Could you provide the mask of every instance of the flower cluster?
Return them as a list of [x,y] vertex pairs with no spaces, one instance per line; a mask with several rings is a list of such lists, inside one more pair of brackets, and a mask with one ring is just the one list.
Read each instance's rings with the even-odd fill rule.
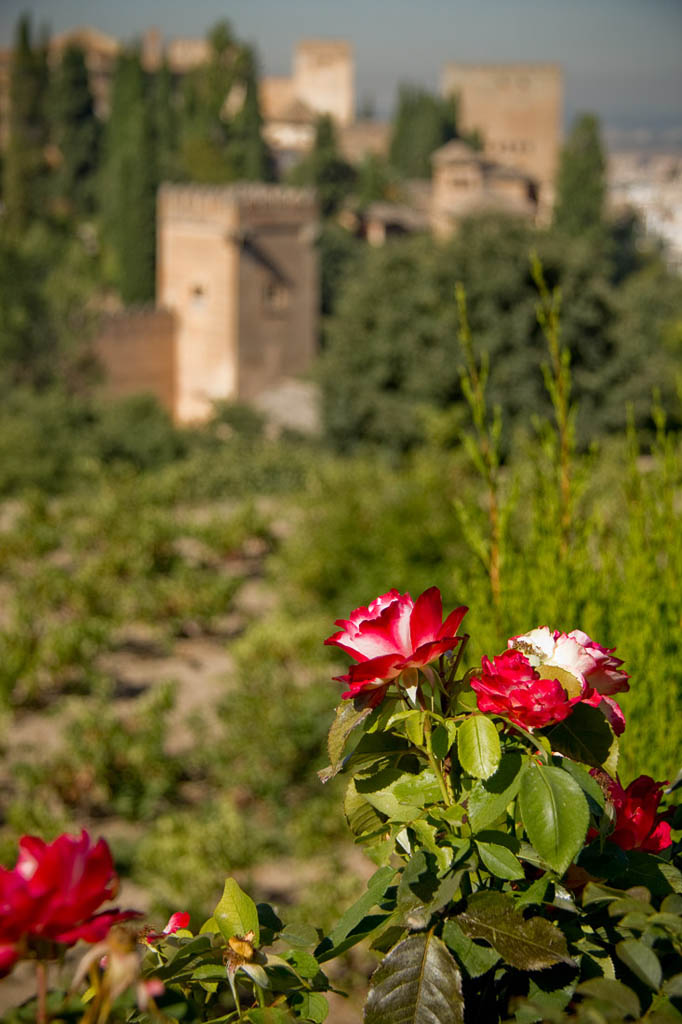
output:
[[479,710],[503,715],[522,727],[530,729],[555,724],[567,718],[578,702],[600,708],[616,735],[620,735],[626,726],[623,713],[611,695],[629,689],[628,674],[621,669],[622,660],[614,656],[613,649],[603,647],[581,630],[574,630],[568,634],[542,627],[508,640],[508,650],[491,660],[482,658],[482,671],[472,679],[471,686],[477,694]]
[[458,607],[443,621],[442,599],[438,588],[432,587],[420,595],[415,603],[409,593],[401,595],[397,590],[392,590],[376,599],[367,606],[355,609],[348,620],[337,620],[335,624],[342,628],[326,640],[324,644],[337,646],[354,658],[357,664],[351,665],[347,674],[335,678],[348,686],[343,698],[354,698],[364,691],[373,691],[372,702],[377,703],[383,698],[389,684],[410,669],[420,669],[458,646],[462,638],[457,635],[459,627],[468,609],[464,606]]
[[120,911],[116,909],[95,913],[102,903],[114,897],[119,886],[109,848],[102,838],[94,845],[85,829],[80,836],[62,835],[49,844],[34,836],[24,836],[19,843],[19,855],[14,869],[0,869],[0,975],[7,973],[18,959],[31,954],[32,950],[54,944],[69,946],[82,939],[90,943],[100,942],[115,923],[139,916],[135,911]]

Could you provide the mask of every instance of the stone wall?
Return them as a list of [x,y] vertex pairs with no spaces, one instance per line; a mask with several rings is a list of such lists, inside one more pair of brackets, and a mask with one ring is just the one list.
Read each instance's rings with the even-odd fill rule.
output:
[[539,186],[541,206],[551,206],[559,153],[562,107],[562,71],[557,64],[515,64],[487,65],[451,63],[445,66],[442,78],[442,93],[447,96],[458,96],[459,128],[466,132],[477,130],[482,136],[485,155],[498,163],[515,168],[533,177]]
[[128,310],[103,317],[93,345],[94,351],[104,370],[102,392],[109,397],[121,397],[136,393],[151,393],[173,415],[175,407],[175,377],[174,340],[175,324],[173,315],[168,310],[145,308]]
[[330,114],[339,125],[353,123],[355,113],[354,78],[354,62],[351,44],[342,40],[303,40],[297,44],[294,60],[294,95],[314,111],[320,114]]

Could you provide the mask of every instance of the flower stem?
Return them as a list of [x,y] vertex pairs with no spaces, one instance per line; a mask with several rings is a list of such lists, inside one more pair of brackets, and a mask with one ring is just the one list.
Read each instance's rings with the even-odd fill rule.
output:
[[424,718],[424,732],[426,752],[429,763],[438,781],[439,787],[446,807],[451,806],[453,802],[449,792],[439,763],[433,754],[431,738],[431,722],[427,713]]
[[47,1012],[47,967],[45,961],[41,960],[36,960],[37,1001],[37,1024],[47,1024],[48,1019]]

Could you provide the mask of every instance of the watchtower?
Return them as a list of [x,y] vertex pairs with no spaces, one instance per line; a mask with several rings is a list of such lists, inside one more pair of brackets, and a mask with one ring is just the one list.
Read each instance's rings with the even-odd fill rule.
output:
[[307,369],[314,357],[316,344],[317,264],[314,242],[318,212],[313,191],[272,185],[243,183],[227,186],[165,185],[160,189],[158,203],[157,305],[171,311],[175,321],[175,417],[180,423],[205,420],[215,399],[248,399]]

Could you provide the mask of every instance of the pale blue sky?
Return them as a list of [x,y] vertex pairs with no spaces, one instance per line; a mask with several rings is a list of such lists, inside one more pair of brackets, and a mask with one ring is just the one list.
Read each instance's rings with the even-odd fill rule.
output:
[[256,44],[264,73],[285,74],[289,71],[293,46],[300,36],[334,36],[348,38],[355,45],[358,98],[372,97],[380,114],[390,113],[398,81],[409,80],[435,89],[443,63],[450,59],[477,61],[516,60],[559,61],[565,69],[567,118],[580,109],[599,112],[607,125],[679,129],[682,140],[682,0],[0,0],[0,46],[10,45],[19,13],[30,11],[36,24],[46,22],[56,31],[85,23],[126,39],[156,24],[166,36],[201,35],[218,19],[228,17],[238,35]]

